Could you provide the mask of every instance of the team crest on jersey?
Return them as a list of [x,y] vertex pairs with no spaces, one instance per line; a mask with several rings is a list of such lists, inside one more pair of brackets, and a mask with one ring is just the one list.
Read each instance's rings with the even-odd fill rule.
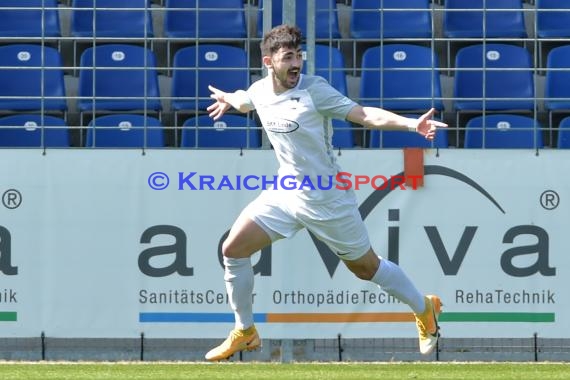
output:
[[295,121],[282,118],[276,118],[269,120],[266,124],[266,130],[276,133],[289,133],[294,131],[299,128],[299,124]]
[[297,106],[300,102],[301,97],[292,97],[290,98],[291,108],[292,110],[296,110],[297,108]]

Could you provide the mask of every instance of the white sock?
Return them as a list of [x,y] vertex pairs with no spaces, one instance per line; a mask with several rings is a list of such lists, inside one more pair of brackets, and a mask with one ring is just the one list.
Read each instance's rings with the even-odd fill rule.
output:
[[380,266],[378,270],[370,281],[375,283],[381,287],[384,291],[410,306],[414,313],[419,314],[425,310],[425,302],[424,297],[417,289],[399,266],[385,259],[381,258]]
[[223,257],[225,268],[224,278],[231,308],[234,312],[235,318],[235,328],[240,329],[245,329],[253,325],[252,297],[254,284],[254,274],[250,258],[242,258],[238,259]]

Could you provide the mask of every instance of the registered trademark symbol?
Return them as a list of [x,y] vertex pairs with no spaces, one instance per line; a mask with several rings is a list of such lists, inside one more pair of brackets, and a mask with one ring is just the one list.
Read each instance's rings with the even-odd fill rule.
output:
[[2,202],[5,207],[9,209],[14,209],[18,208],[21,204],[22,200],[22,196],[20,192],[18,190],[12,189],[8,189],[3,193],[2,198]]
[[543,208],[547,210],[552,210],[557,208],[560,202],[560,198],[559,196],[555,191],[551,190],[546,190],[541,194],[540,199],[540,203]]

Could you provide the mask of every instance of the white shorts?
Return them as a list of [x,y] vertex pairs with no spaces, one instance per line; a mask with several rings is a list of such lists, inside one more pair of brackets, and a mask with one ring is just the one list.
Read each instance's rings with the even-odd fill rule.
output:
[[340,190],[343,194],[330,202],[322,204],[312,204],[296,199],[292,203],[290,197],[284,196],[283,191],[265,190],[242,211],[251,219],[267,232],[272,242],[284,238],[290,238],[298,231],[305,228],[323,242],[338,256],[344,260],[355,260],[363,256],[371,247],[367,230],[364,224],[353,192]]

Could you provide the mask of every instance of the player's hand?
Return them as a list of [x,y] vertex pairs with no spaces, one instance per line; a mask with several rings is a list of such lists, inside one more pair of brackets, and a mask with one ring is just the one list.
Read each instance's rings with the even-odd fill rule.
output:
[[209,116],[216,120],[223,116],[223,115],[231,106],[226,100],[227,93],[224,92],[210,85],[208,87],[212,94],[209,96],[216,102],[206,108],[209,113]]
[[444,128],[448,126],[447,124],[436,120],[431,120],[436,110],[433,108],[418,118],[416,128],[417,132],[429,140],[434,140],[437,128]]

